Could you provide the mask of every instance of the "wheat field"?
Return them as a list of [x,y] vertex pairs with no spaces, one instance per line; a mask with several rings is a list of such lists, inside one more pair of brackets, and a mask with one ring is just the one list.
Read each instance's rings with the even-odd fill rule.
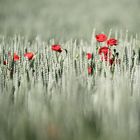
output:
[[[139,29],[140,19],[139,11],[140,5],[139,0],[55,0],[0,0],[0,140],[140,140],[140,46]],[[97,34],[104,34],[108,37],[103,41],[97,41]],[[107,39],[113,38],[115,42],[112,46],[107,45]]]
[[[85,54],[87,52],[92,52],[94,56],[94,60],[99,59],[95,52],[97,44],[95,37],[96,33],[94,29],[90,44],[82,40],[71,40],[64,42],[59,42],[63,49],[67,49],[67,52],[58,53],[51,50],[51,45],[56,43],[54,39],[45,42],[38,37],[31,41],[24,37],[16,35],[11,38],[0,37],[0,108],[0,139],[3,140],[53,140],[94,140],[118,140],[116,139],[125,140],[139,140],[139,126],[140,122],[139,118],[140,114],[140,102],[139,104],[140,96],[140,55],[139,42],[137,36],[131,36],[127,33],[123,34],[121,31],[115,33],[109,32],[108,36],[112,36],[119,40],[118,46],[115,46],[119,53],[121,64],[112,66],[109,65],[104,62],[97,61],[92,75],[87,74],[88,61]],[[14,62],[8,57],[8,64],[4,66],[3,61],[8,53],[8,51],[17,53],[21,56],[20,61]],[[23,57],[25,50],[35,52],[35,58],[30,61]],[[11,67],[13,68],[11,72]]]

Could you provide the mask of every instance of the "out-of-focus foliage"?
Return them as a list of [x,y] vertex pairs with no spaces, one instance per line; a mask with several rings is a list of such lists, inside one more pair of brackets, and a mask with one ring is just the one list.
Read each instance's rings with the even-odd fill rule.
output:
[[51,37],[60,39],[79,38],[89,39],[91,34],[94,27],[99,31],[106,31],[111,28],[129,30],[133,33],[140,31],[139,24],[140,26],[140,14],[139,16],[140,0],[0,0],[0,34],[6,34],[11,35],[14,33],[19,33],[31,36],[34,36],[39,33],[42,37],[49,38]]

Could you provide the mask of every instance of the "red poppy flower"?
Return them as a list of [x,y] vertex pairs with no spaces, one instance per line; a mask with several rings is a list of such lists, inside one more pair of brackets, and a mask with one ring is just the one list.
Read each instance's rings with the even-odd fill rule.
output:
[[89,66],[88,69],[88,74],[92,74],[93,70],[93,68]]
[[96,35],[96,40],[99,42],[103,42],[107,40],[107,36],[104,34],[100,34]]
[[109,64],[112,65],[113,65],[114,61],[113,57],[112,59],[109,59]]
[[53,51],[62,52],[61,46],[59,45],[52,45],[52,49]]
[[99,54],[101,57],[102,62],[104,58],[106,62],[108,59],[108,54],[110,58],[111,54],[111,52],[108,47],[104,46],[105,47],[101,47],[99,50]]
[[13,58],[13,59],[15,62],[19,60],[20,58],[15,52]]
[[4,65],[7,65],[8,63],[5,59],[3,62]]
[[85,54],[87,55],[87,58],[88,60],[92,58],[92,54],[90,53]]
[[118,43],[118,41],[116,39],[112,38],[108,40],[107,43],[108,46],[112,46],[115,45],[115,47]]
[[33,56],[34,58],[34,53],[30,52],[28,52],[24,54],[24,57],[28,58],[28,60],[32,60]]

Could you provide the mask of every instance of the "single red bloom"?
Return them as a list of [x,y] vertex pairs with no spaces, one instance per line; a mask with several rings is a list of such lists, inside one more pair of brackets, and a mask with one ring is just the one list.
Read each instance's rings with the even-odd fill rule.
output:
[[93,72],[93,68],[89,66],[88,69],[88,74],[92,74]]
[[90,53],[85,54],[87,55],[87,58],[88,60],[92,58],[92,54]]
[[19,60],[20,58],[15,52],[13,58],[13,59],[15,62]]
[[112,38],[108,40],[107,43],[108,46],[112,46],[115,45],[115,47],[118,43],[118,41],[116,39]]
[[7,65],[8,63],[5,59],[3,62],[4,65]]
[[60,52],[61,54],[62,50],[60,45],[52,45],[52,50],[55,51]]
[[111,66],[114,62],[114,59],[112,58],[110,60],[109,58],[109,63]]
[[104,34],[100,34],[96,35],[96,40],[99,42],[103,42],[107,40],[107,36]]
[[32,60],[33,56],[34,58],[34,53],[30,52],[28,52],[24,54],[24,57],[28,58],[28,60]]
[[101,47],[99,50],[99,52],[98,52],[101,57],[102,62],[104,58],[105,61],[109,60],[108,59],[108,54],[110,58],[111,54],[111,52],[108,47],[104,46],[105,47]]

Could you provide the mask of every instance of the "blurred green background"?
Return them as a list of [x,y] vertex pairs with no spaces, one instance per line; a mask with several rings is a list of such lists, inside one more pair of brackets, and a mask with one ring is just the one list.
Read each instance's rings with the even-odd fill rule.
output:
[[122,29],[124,30],[128,29],[132,33],[139,33],[140,29],[139,27],[140,23],[140,16],[139,12],[140,6],[140,0],[0,0],[0,34],[11,35],[17,33],[28,36],[32,37],[38,34],[42,37],[49,38],[54,38],[63,39],[76,38],[91,39],[92,31],[94,27],[99,31],[107,31],[111,28],[118,30]]

